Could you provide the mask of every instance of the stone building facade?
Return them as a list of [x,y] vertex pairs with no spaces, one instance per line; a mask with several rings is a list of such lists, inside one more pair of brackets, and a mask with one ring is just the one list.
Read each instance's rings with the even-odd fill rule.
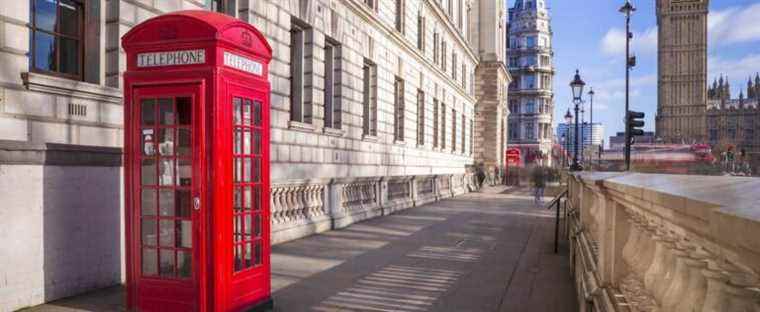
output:
[[509,124],[509,147],[519,148],[526,162],[542,161],[546,165],[550,165],[552,157],[534,157],[542,155],[546,156],[551,155],[553,135],[554,107],[553,81],[555,72],[553,58],[551,21],[546,1],[542,0],[530,1],[517,0],[513,8],[509,8],[508,45],[508,67],[513,79],[509,89],[510,97],[509,104],[510,116],[508,120]]
[[760,131],[760,82],[760,75],[757,75],[754,84],[751,77],[748,83],[746,93],[750,97],[745,97],[745,90],[741,91],[738,98],[731,99],[730,83],[722,77],[715,80],[713,84],[708,90],[709,99],[706,114],[708,141],[716,152],[724,152],[729,146],[733,146],[738,156],[743,150],[746,154],[744,159],[737,159],[741,161],[747,161],[755,173],[760,167]]
[[123,132],[122,77],[127,61],[119,39],[134,26],[159,14],[188,9],[216,10],[253,24],[264,33],[274,51],[269,78],[272,85],[271,112],[272,237],[275,243],[350,224],[357,221],[466,192],[474,186],[465,168],[477,162],[500,166],[506,145],[506,86],[510,79],[504,64],[505,13],[502,0],[281,0],[23,0],[0,1],[0,202],[0,310],[11,310],[122,282],[124,274],[122,155]]
[[657,0],[658,40],[658,106],[656,118],[656,134],[665,142],[702,142],[706,140],[705,113],[707,106],[707,19],[709,7],[709,0]]

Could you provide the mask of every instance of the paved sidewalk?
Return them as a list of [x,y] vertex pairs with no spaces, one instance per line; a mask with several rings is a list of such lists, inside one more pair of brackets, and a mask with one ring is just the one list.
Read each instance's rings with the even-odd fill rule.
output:
[[[551,211],[534,207],[529,189],[486,188],[482,193],[473,193],[415,208],[353,225],[345,229],[333,231],[278,245],[272,249],[272,281],[276,311],[475,311],[479,312],[496,311],[539,311],[575,312],[577,306],[569,271],[566,246],[557,256],[553,252],[553,215]],[[26,311],[123,311],[123,289],[116,287],[32,308]]]

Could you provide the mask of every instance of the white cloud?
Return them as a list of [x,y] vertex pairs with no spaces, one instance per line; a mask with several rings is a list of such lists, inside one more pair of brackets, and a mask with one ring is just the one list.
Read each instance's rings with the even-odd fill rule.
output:
[[757,72],[760,71],[760,54],[749,54],[737,59],[724,59],[718,56],[710,56],[708,59],[708,69],[709,73],[708,80],[708,84],[712,83],[713,79],[721,75],[728,76],[733,87],[734,96],[738,96],[739,89],[745,90],[747,79],[751,76],[754,78]]
[[[632,54],[654,54],[657,50],[657,44],[658,32],[657,27],[651,27],[642,32],[633,31],[633,38],[631,42],[631,50]],[[623,56],[624,60],[625,46],[625,30],[618,28],[610,28],[601,41],[601,49],[603,54],[610,56]]]
[[736,6],[717,11],[711,12],[708,18],[708,33],[710,44],[717,45],[723,45],[760,41],[760,3],[750,5],[741,7]]

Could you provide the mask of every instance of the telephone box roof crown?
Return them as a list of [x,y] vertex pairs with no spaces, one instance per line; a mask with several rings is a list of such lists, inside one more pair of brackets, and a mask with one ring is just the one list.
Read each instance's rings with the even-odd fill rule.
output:
[[[202,10],[185,10],[170,13],[151,18],[136,26],[123,36],[122,43],[125,49],[136,45],[163,42],[179,42],[213,40],[227,40],[237,44],[246,43],[254,50],[264,48],[266,56],[271,57],[272,49],[263,34],[252,25],[227,15],[215,12]],[[230,29],[240,29],[238,36],[243,39],[231,38]]]

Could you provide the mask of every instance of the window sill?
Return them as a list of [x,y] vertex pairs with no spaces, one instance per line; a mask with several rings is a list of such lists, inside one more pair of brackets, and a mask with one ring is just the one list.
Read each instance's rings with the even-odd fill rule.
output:
[[373,135],[364,134],[362,137],[363,142],[364,141],[373,142],[378,142],[378,137]]
[[345,130],[332,128],[325,127],[324,129],[323,127],[323,133],[326,135],[338,137],[341,137],[345,135]]
[[394,139],[393,143],[394,145],[403,146],[407,146],[407,143],[405,141],[401,140]]
[[122,104],[122,98],[123,94],[121,90],[117,88],[108,87],[90,83],[30,72],[26,72],[21,74],[22,81],[28,90],[55,94],[75,97],[117,104]]
[[305,132],[314,132],[315,128],[315,126],[311,124],[295,121],[289,121],[288,124],[288,129],[293,130]]

